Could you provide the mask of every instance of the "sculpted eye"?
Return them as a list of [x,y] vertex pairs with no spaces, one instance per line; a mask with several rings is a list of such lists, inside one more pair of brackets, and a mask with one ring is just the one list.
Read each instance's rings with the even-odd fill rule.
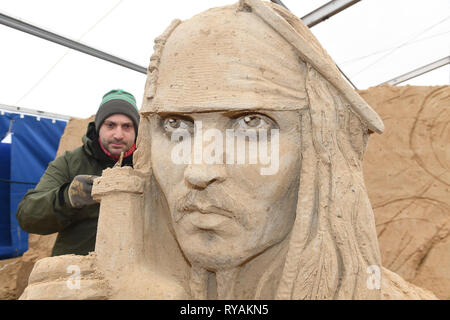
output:
[[244,130],[253,129],[257,130],[264,129],[268,130],[272,128],[275,128],[276,126],[273,121],[268,117],[264,115],[260,114],[247,114],[237,118],[234,124],[234,129],[239,130]]
[[163,126],[166,132],[175,132],[173,131],[178,130],[182,129],[192,131],[192,130],[194,126],[193,122],[190,120],[177,118],[168,116],[170,117],[165,118],[163,122]]

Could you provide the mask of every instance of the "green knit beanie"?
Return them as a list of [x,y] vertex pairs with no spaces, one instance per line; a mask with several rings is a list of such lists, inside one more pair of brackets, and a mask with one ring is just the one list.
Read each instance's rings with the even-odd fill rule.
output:
[[136,134],[137,134],[139,122],[139,116],[138,109],[136,105],[136,101],[133,95],[121,89],[114,89],[105,94],[102,99],[94,120],[97,132],[98,132],[101,126],[105,119],[114,114],[123,114],[129,117],[133,121],[135,129]]

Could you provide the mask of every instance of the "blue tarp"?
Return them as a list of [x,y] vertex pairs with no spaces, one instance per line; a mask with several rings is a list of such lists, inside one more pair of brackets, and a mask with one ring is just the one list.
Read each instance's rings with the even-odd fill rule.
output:
[[[12,134],[9,163],[6,164],[7,160],[2,160],[8,152],[6,147],[0,149],[2,164],[0,174],[0,186],[7,185],[0,192],[10,192],[6,204],[4,197],[0,198],[0,259],[19,256],[23,254],[28,248],[28,234],[21,229],[16,220],[16,212],[18,204],[27,191],[34,188],[50,162],[55,158],[56,152],[67,122],[62,120],[55,120],[28,115],[22,115],[6,112],[0,116],[0,141],[4,138],[10,127]],[[2,228],[9,222],[8,229]],[[9,179],[9,183],[1,182]],[[10,189],[5,191],[6,187]]]
[[3,247],[5,252],[9,252],[11,247],[10,226],[10,184],[4,181],[10,180],[10,149],[11,145],[8,143],[0,143],[0,259],[2,255]]

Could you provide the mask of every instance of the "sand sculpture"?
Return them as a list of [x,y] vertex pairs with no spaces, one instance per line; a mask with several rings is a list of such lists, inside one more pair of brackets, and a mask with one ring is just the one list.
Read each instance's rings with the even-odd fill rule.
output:
[[[390,295],[399,298],[404,290],[401,281],[382,269],[373,214],[364,185],[361,164],[369,133],[383,131],[383,124],[378,116],[342,78],[332,61],[302,22],[279,6],[257,0],[246,0],[232,6],[211,9],[184,22],[176,20],[155,43],[155,50],[149,66],[134,167],[108,169],[94,182],[93,196],[101,202],[96,248],[89,256],[69,255],[42,259],[36,263],[22,298],[133,299],[377,299],[394,284],[399,289]],[[196,137],[204,130],[217,133],[232,129],[241,133],[256,127],[258,135],[269,127],[271,136],[263,136],[270,154],[278,151],[276,171],[266,175],[261,173],[268,163],[205,163],[203,159],[189,163],[175,163],[172,150],[181,143],[172,136],[180,128]],[[212,153],[215,160],[228,159],[229,153],[218,153],[215,148]],[[183,146],[192,145],[183,135]],[[197,140],[194,139],[194,159]]]

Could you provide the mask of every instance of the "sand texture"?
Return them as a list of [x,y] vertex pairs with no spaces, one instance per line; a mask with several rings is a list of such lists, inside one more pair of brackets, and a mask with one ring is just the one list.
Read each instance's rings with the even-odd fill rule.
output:
[[409,86],[396,87],[382,86],[368,89],[359,93],[381,115],[386,127],[384,134],[371,136],[364,161],[365,180],[372,206],[374,210],[383,266],[396,273],[412,283],[432,291],[441,299],[450,299],[450,240],[449,236],[450,218],[450,125],[450,86],[421,87]]

